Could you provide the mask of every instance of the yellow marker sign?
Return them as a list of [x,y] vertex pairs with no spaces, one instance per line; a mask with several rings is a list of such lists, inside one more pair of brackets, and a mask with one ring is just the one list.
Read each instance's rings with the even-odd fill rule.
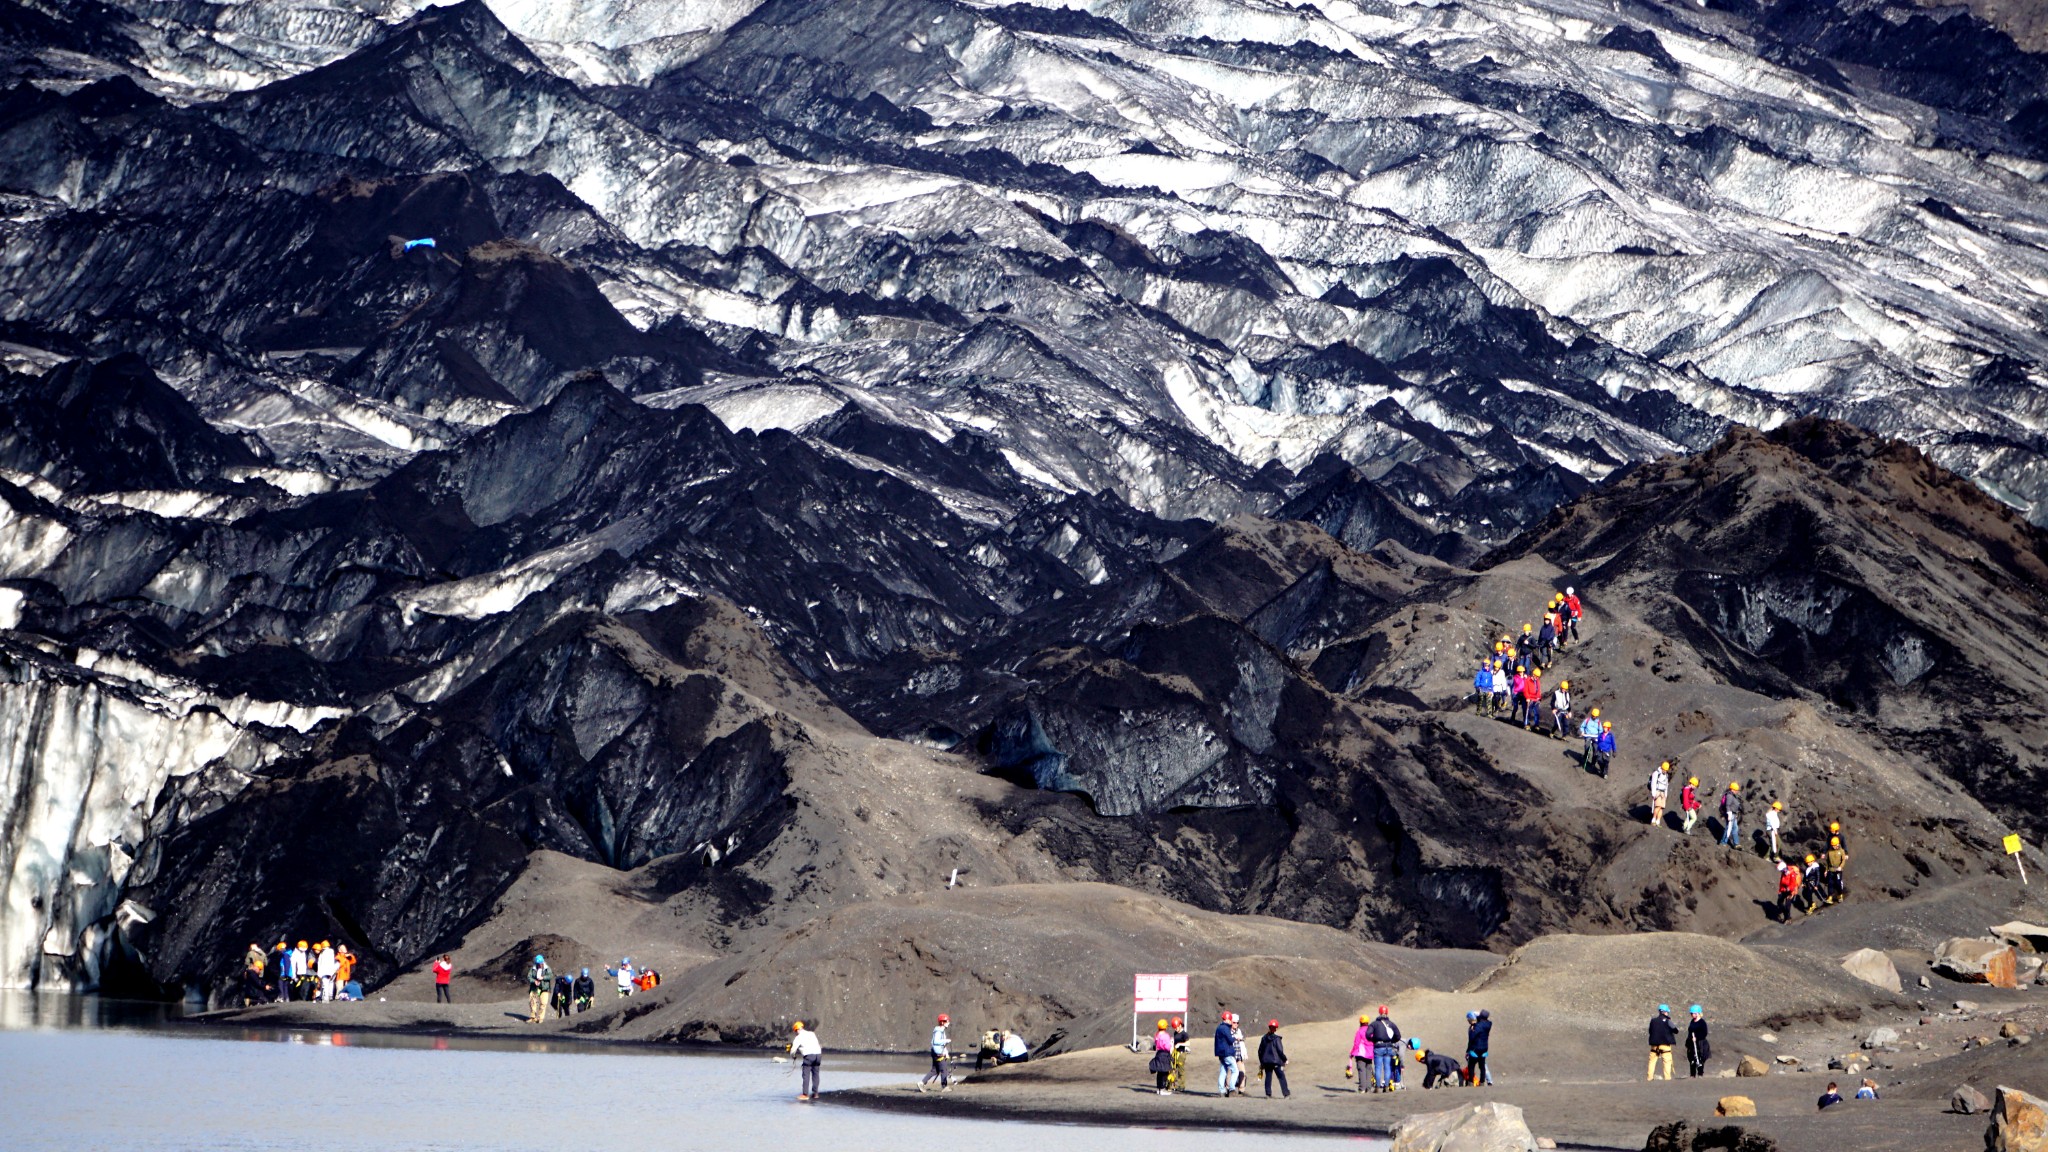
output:
[[2017,834],[2011,834],[2004,837],[2003,846],[2005,854],[2019,854],[2022,850],[2021,837]]

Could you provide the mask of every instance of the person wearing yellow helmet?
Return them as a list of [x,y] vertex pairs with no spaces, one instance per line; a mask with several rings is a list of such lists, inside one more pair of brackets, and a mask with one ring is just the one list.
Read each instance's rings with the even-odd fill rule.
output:
[[1649,779],[1650,802],[1651,812],[1649,822],[1651,826],[1660,826],[1663,821],[1669,789],[1671,763],[1667,760],[1652,770]]
[[1552,715],[1551,738],[1561,740],[1565,738],[1571,718],[1572,708],[1571,686],[1569,680],[1561,680],[1552,695]]
[[815,1102],[818,1098],[822,1047],[817,1035],[806,1027],[804,1021],[798,1020],[792,1024],[792,1039],[788,1049],[792,1057],[799,1061],[801,1074],[799,1101]]
[[1152,1043],[1153,1055],[1148,1066],[1155,1076],[1155,1092],[1162,1096],[1170,1094],[1169,1079],[1172,1073],[1174,1041],[1168,1020],[1160,1019],[1157,1023]]
[[1772,858],[1779,857],[1779,835],[1782,826],[1783,802],[1774,800],[1765,811],[1764,816],[1765,829],[1769,838],[1769,851]]
[[1577,730],[1582,742],[1581,766],[1583,771],[1592,771],[1595,763],[1598,739],[1601,733],[1600,708],[1596,707],[1590,710],[1588,714],[1579,724]]
[[1824,856],[1827,891],[1826,903],[1832,904],[1841,902],[1846,893],[1845,872],[1848,855],[1838,835],[1830,838],[1829,847]]
[[1531,670],[1524,679],[1523,690],[1524,707],[1523,722],[1526,731],[1535,731],[1541,722],[1541,704],[1543,689],[1541,679],[1544,670],[1539,667]]
[[1611,722],[1603,720],[1600,724],[1600,732],[1595,744],[1595,763],[1599,776],[1604,779],[1609,775],[1612,761],[1618,750],[1617,740]]
[[1743,806],[1739,782],[1730,781],[1719,802],[1720,813],[1724,822],[1724,830],[1719,843],[1734,849],[1740,846],[1739,829]]
[[1696,775],[1688,778],[1681,791],[1680,802],[1682,819],[1681,830],[1683,834],[1689,835],[1697,823],[1702,804],[1698,793],[1699,781]]
[[1826,889],[1822,865],[1815,854],[1809,852],[1804,859],[1802,874],[1801,908],[1805,914],[1811,915],[1818,911],[1826,894]]

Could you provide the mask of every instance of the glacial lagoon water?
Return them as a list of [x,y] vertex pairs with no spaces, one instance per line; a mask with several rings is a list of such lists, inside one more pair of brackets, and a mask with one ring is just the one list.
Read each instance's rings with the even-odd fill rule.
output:
[[[1384,1152],[1385,1141],[1188,1129],[1131,1129],[908,1116],[839,1106],[795,1104],[795,1073],[761,1055],[637,1049],[575,1042],[205,1027],[173,1022],[164,1008],[80,997],[39,997],[0,992],[0,1146],[12,1152],[50,1152],[312,1148],[342,1152],[525,1152],[818,1148],[849,1152],[913,1149],[1025,1149],[1029,1152],[1243,1152],[1247,1141],[1292,1152]],[[828,1056],[826,1088],[913,1081],[922,1069],[910,1059]]]

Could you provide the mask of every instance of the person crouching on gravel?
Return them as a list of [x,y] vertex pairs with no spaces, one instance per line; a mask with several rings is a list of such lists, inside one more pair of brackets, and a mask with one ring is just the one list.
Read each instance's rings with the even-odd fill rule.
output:
[[1666,1004],[1660,1004],[1648,1027],[1649,1060],[1646,1081],[1654,1080],[1661,1060],[1664,1081],[1672,1079],[1672,1053],[1677,1041],[1676,1029],[1670,1017],[1670,1007]]
[[1426,1090],[1440,1086],[1450,1086],[1459,1082],[1461,1078],[1460,1065],[1455,1058],[1447,1054],[1438,1054],[1432,1050],[1416,1051],[1414,1059],[1425,1068],[1425,1077],[1422,1087]]
[[930,1071],[920,1080],[919,1091],[925,1091],[933,1080],[937,1080],[943,1090],[950,1090],[950,1080],[947,1063],[950,1058],[949,1016],[943,1013],[938,1015],[930,1036],[929,1051],[932,1063]]
[[1268,1098],[1272,1097],[1274,1080],[1278,1079],[1283,1099],[1291,1096],[1284,1069],[1287,1059],[1284,1049],[1284,1041],[1279,1031],[1280,1023],[1276,1018],[1268,1022],[1268,1031],[1259,1043],[1258,1059],[1261,1070],[1265,1094]]
[[1704,1076],[1705,1066],[1711,1055],[1708,1033],[1708,1025],[1703,1016],[1703,1008],[1695,1003],[1689,1007],[1690,1020],[1687,1028],[1686,1045],[1690,1077],[1696,1078]]

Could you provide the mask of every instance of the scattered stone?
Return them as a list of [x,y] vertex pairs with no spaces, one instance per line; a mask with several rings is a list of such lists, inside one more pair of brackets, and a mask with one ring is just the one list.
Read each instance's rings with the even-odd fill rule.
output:
[[1900,976],[1892,960],[1884,952],[1869,948],[1863,948],[1845,955],[1840,962],[1842,968],[1854,977],[1868,984],[1882,988],[1896,994],[1903,990]]
[[2000,1026],[1999,1035],[2003,1038],[2016,1038],[2026,1034],[2026,1030],[2016,1022],[2008,1021]]
[[1498,1102],[1489,1102],[1436,1112],[1408,1116],[1393,1127],[1390,1152],[1534,1152],[1538,1145],[1526,1122],[1521,1108]]
[[1936,950],[1933,962],[1935,969],[1959,981],[1967,983],[1981,983],[2004,988],[2017,988],[2016,953],[2011,945],[1999,942],[1957,937],[1946,940]]
[[1547,1137],[1537,1137],[1537,1148],[1541,1150],[1555,1150],[1557,1146],[1556,1142],[1552,1139]]
[[2016,976],[2020,983],[2025,984],[2036,980],[2048,964],[2041,955],[2022,955],[2017,959]]
[[1759,1039],[1763,1042],[1773,1044],[1778,1043],[1778,1037],[1774,1034],[1770,1032],[1764,1032],[1759,1034]]
[[1929,1046],[1924,1042],[1915,1041],[1914,1047],[1918,1051],[1927,1051]]
[[2000,1085],[1992,1111],[1992,1121],[1986,1135],[1986,1152],[2048,1152],[2048,1102],[2017,1089]]
[[1782,1054],[1776,1057],[1777,1064],[1795,1066],[1801,1063],[1801,1058],[1795,1055],[1787,1054]]
[[1725,1079],[1734,1078],[1738,1075],[1735,1069],[1720,1069],[1714,1076]]
[[1931,988],[1931,981],[1924,974],[1917,978],[1918,987],[1922,989],[1927,989]]
[[1963,1085],[1956,1088],[1950,1095],[1950,1111],[1966,1115],[1985,1113],[1990,1110],[1991,1102],[1985,1095],[1970,1085]]
[[1759,1133],[1750,1132],[1737,1125],[1723,1125],[1695,1128],[1692,1122],[1681,1120],[1655,1128],[1644,1145],[1645,1152],[1778,1152],[1778,1145],[1770,1138]]
[[1757,1057],[1745,1055],[1739,1062],[1735,1073],[1741,1077],[1758,1077],[1767,1075],[1770,1067]]
[[2033,1037],[2023,1034],[2012,1038],[2008,1042],[2009,1046],[2015,1047],[2029,1045]]
[[1896,1045],[1899,1040],[1899,1035],[1896,1030],[1888,1027],[1879,1027],[1871,1031],[1862,1042],[1861,1046],[1865,1049],[1878,1048],[1887,1045]]
[[[1737,1095],[1723,1096],[1717,1103],[1716,1115],[1727,1117],[1753,1117],[1757,1115],[1755,1103],[1750,1097]],[[2001,1094],[2006,1090],[2001,1089]]]
[[1978,1002],[1967,1000],[1958,1000],[1953,1003],[1953,1009],[1958,1012],[1971,1013],[1976,1012],[1979,1008]]

